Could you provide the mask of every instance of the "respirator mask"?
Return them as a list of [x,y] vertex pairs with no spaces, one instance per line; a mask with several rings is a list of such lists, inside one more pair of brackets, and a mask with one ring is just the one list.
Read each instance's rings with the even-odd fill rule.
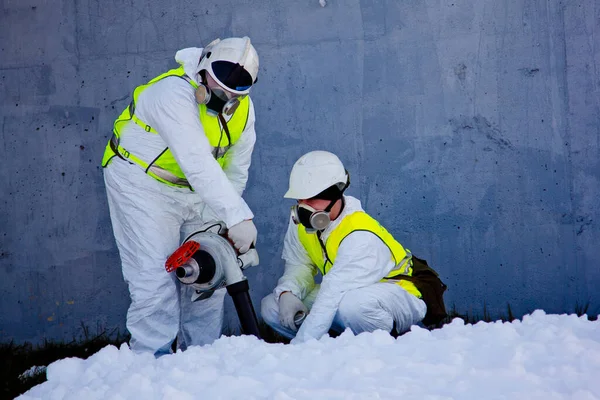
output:
[[307,233],[314,233],[317,231],[321,231],[327,228],[331,221],[330,215],[331,210],[338,200],[342,200],[342,210],[344,206],[343,199],[343,193],[349,185],[349,177],[348,174],[346,183],[340,183],[330,187],[313,197],[313,199],[329,200],[330,202],[324,210],[317,210],[311,206],[305,203],[297,204],[291,207],[291,213],[292,219],[295,224],[302,224],[305,228]]
[[293,222],[296,224],[302,224],[305,228],[307,233],[312,233],[326,229],[331,221],[330,214],[331,209],[338,200],[331,200],[330,203],[325,210],[317,210],[306,204],[297,204],[291,207],[291,211]]
[[218,86],[211,88],[204,82],[198,86],[195,92],[195,97],[198,104],[205,104],[208,112],[214,115],[223,114],[227,116],[230,116],[234,114],[240,104],[240,101],[247,95],[237,95],[230,93]]

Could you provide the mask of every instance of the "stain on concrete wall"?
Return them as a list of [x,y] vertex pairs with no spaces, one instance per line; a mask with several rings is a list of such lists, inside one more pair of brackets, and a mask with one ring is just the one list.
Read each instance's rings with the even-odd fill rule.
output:
[[[250,35],[261,57],[260,81],[253,92],[257,113],[258,138],[246,198],[256,215],[262,266],[248,271],[255,306],[273,288],[283,268],[279,257],[290,204],[282,198],[293,161],[308,150],[323,149],[337,152],[352,174],[351,193],[414,253],[429,260],[448,282],[447,303],[460,311],[482,315],[484,305],[492,317],[505,313],[508,302],[516,316],[540,307],[549,312],[570,312],[589,303],[589,313],[600,313],[600,206],[600,6],[593,0],[572,2],[514,1],[328,1],[324,7],[317,1],[194,1],[2,0],[0,4],[0,128],[3,160],[0,177],[0,341],[68,340],[83,335],[82,325],[98,331],[124,330],[125,313],[129,302],[110,225],[100,162],[114,119],[128,103],[133,88],[174,66],[173,56],[179,48],[204,45],[216,37]],[[228,320],[235,329],[236,315],[229,311]]]

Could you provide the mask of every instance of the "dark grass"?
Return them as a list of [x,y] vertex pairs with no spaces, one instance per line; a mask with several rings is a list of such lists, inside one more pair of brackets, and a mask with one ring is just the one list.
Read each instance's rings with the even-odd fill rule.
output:
[[[0,375],[2,379],[2,385],[0,393],[0,400],[13,399],[33,387],[46,381],[46,375],[45,371],[22,380],[19,375],[34,366],[46,366],[59,359],[74,357],[85,359],[108,345],[114,345],[118,347],[129,340],[128,336],[115,331],[109,332],[103,332],[95,336],[89,335],[89,329],[83,327],[84,337],[80,340],[76,340],[66,343],[47,341],[36,347],[28,343],[21,345],[10,343],[0,344]],[[484,302],[483,314],[460,313],[454,305],[448,312],[448,317],[436,326],[429,327],[429,329],[437,329],[457,318],[463,319],[465,323],[474,324],[481,321],[489,322],[498,320],[511,322],[516,319],[509,304],[507,304],[507,312],[493,320]],[[265,323],[261,321],[259,328],[263,340],[268,343],[289,343],[288,339],[281,336],[268,327]],[[582,304],[576,303],[574,311],[579,317],[586,314],[590,307],[590,303]],[[588,316],[588,320],[596,320],[598,316]],[[226,332],[223,333],[230,336],[236,332]],[[331,336],[338,336],[335,332],[329,331]]]
[[65,358],[74,357],[84,359],[95,353],[107,345],[114,345],[118,346],[127,341],[128,337],[120,334],[116,331],[104,332],[90,337],[88,329],[84,329],[84,337],[80,340],[74,340],[66,343],[62,342],[46,341],[36,347],[29,343],[17,345],[12,342],[0,344],[0,376],[2,376],[2,384],[0,392],[0,399],[13,399],[33,387],[46,381],[46,375],[45,371],[24,379],[18,377],[33,366],[47,366],[54,361]]

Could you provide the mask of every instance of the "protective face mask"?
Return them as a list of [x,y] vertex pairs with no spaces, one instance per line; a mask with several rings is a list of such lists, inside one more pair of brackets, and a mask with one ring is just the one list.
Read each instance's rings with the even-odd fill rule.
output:
[[222,89],[217,87],[211,89],[212,94],[216,96],[220,99],[225,102],[229,100],[229,97],[228,97],[226,92]]
[[215,115],[221,113],[226,102],[221,99],[217,96],[211,95],[207,103],[205,103],[208,111]]
[[236,96],[229,99],[226,92],[220,88],[210,88],[204,83],[198,86],[195,93],[196,101],[200,104],[205,104],[210,113],[216,115],[220,113],[224,114],[228,116],[233,115],[240,103],[240,96]]
[[325,210],[317,210],[305,204],[297,204],[293,206],[291,210],[292,214],[292,218],[295,224],[302,224],[306,229],[307,233],[312,233],[326,229],[330,222],[330,210],[335,202],[333,200]]
[[[240,100],[241,96],[234,96],[229,99],[227,92],[220,88],[212,88],[212,93],[219,99],[219,103],[222,102],[224,103],[221,105],[221,112],[224,114],[229,116],[234,114],[240,104]],[[218,109],[219,104],[216,105]],[[206,107],[209,107],[208,103]]]

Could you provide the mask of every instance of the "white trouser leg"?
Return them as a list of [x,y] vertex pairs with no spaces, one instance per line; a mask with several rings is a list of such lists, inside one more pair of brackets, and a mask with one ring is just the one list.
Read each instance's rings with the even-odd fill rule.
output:
[[190,286],[185,285],[181,285],[181,330],[179,338],[182,340],[181,346],[188,347],[194,345],[201,345],[210,344],[221,336],[223,326],[224,314],[224,298],[226,293],[226,289],[220,289],[214,292],[212,296],[208,299],[191,302],[191,297],[194,291]]
[[[376,284],[347,292],[342,299],[337,312],[332,323],[331,330],[342,332],[348,327],[356,334],[363,332],[369,332],[380,329],[391,332],[395,321],[397,332],[402,333],[409,330],[411,326],[420,322],[425,315],[426,309],[425,303],[394,283],[376,283]],[[277,332],[283,336],[291,339],[297,335],[295,331],[281,325],[279,318],[278,302],[272,293],[262,299],[261,308],[262,319]],[[303,302],[310,310],[320,288],[318,284]]]
[[345,328],[349,328],[356,334],[363,332],[370,332],[379,329],[391,332],[395,321],[397,332],[402,333],[410,329],[411,325],[418,324],[426,314],[426,307],[424,302],[409,293],[398,285],[391,283],[378,283],[346,292],[338,308],[337,318]]
[[164,265],[166,258],[179,246],[180,228],[183,221],[184,206],[179,198],[183,193],[171,189],[148,176],[137,166],[129,164],[121,160],[113,160],[104,171],[105,181],[112,224],[117,246],[121,257],[123,276],[129,287],[131,302],[127,315],[127,327],[131,335],[130,347],[136,352],[149,352],[159,355],[168,353],[179,328],[179,301],[175,280],[165,270]]
[[[211,297],[207,299],[194,302],[190,301],[194,291],[192,287],[188,285],[181,284],[180,296],[181,312],[181,330],[177,340],[182,342],[177,344],[183,348],[194,345],[202,345],[211,343],[220,337],[222,333],[224,317],[224,298],[226,293],[226,289],[222,289],[215,291]],[[213,221],[206,221],[203,212],[204,206],[199,204],[189,206],[192,208],[193,217],[187,220],[181,228],[181,241],[185,240],[189,235],[197,231],[207,222]]]
[[[280,323],[279,312],[278,299],[276,299],[273,293],[271,293],[261,300],[261,315],[264,321],[274,330],[279,334],[289,339],[294,338],[298,330],[293,330],[284,326]],[[306,307],[310,310],[318,292],[320,285],[316,285],[314,289],[308,294],[306,298],[302,300]]]

